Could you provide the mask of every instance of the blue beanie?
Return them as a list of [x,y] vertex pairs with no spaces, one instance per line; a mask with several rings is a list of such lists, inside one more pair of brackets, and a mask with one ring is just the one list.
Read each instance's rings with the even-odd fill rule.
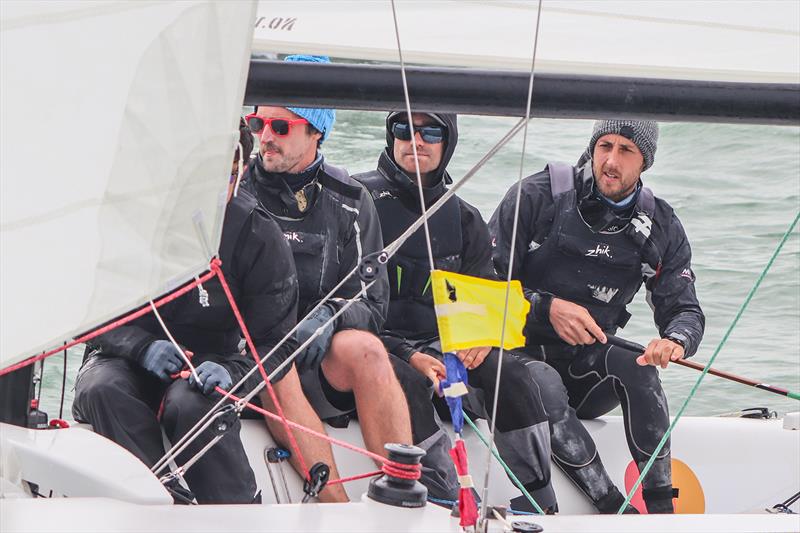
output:
[[[323,134],[320,143],[324,142],[329,136],[335,122],[335,109],[313,108],[287,107],[288,110],[305,119],[315,128]],[[329,56],[315,56],[298,54],[285,57],[284,61],[291,62],[301,62],[330,63]]]

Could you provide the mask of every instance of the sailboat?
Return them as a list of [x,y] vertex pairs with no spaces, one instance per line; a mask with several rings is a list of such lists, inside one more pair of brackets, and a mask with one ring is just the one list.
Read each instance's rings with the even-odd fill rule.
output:
[[[2,167],[2,237],[0,369],[20,366],[204,274],[218,247],[230,159],[235,148],[240,105],[262,103],[382,110],[403,108],[403,92],[390,2],[232,2],[195,0],[166,3],[91,2],[3,3],[0,29],[2,68]],[[794,125],[800,124],[800,7],[790,3],[686,9],[687,4],[545,2],[542,11],[539,58],[535,64],[533,116],[588,118],[609,116]],[[127,451],[78,424],[62,429],[36,429],[0,424],[0,531],[274,530],[279,531],[461,531],[449,510],[431,504],[414,510],[395,507],[366,498],[367,479],[348,483],[349,504],[300,504],[302,481],[274,452],[277,447],[261,420],[243,420],[242,438],[266,504],[237,506],[176,506],[158,478]],[[673,436],[673,456],[682,462],[686,513],[672,516],[587,516],[592,507],[556,468],[554,482],[562,513],[556,516],[520,516],[486,521],[488,531],[529,530],[534,522],[548,531],[797,531],[797,515],[765,512],[800,490],[800,421],[795,413],[780,420],[702,417],[682,419]],[[398,19],[413,109],[524,117],[537,3],[505,2],[397,2]],[[629,458],[621,446],[623,432],[619,416],[587,422],[615,482],[623,488]],[[316,66],[250,60],[251,53],[318,53],[361,62]],[[497,463],[490,469],[491,503],[504,504],[518,494]],[[346,450],[334,449],[342,476],[375,470],[370,460]],[[326,428],[331,436],[360,445],[360,432],[353,422],[347,429]],[[487,455],[476,434],[465,434],[471,458]],[[36,185],[26,178],[36,171]]]

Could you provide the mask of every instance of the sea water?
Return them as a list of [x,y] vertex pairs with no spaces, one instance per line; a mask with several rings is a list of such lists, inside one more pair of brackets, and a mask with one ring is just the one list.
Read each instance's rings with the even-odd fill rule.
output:
[[[800,209],[800,128],[753,125],[662,123],[654,166],[643,174],[644,183],[673,206],[691,242],[697,293],[706,316],[706,334],[694,361],[708,362],[782,236]],[[795,229],[713,364],[716,368],[800,393],[800,230]],[[537,119],[530,122],[523,161],[521,133],[484,166],[460,191],[461,196],[479,209],[487,222],[503,195],[519,178],[540,171],[548,161],[575,162],[586,147],[593,126],[591,121]],[[335,129],[322,148],[329,162],[346,167],[352,174],[373,169],[385,144],[384,113],[339,111]],[[780,413],[800,409],[797,401],[708,375],[687,407],[686,415],[712,415],[761,406]],[[464,116],[459,119],[459,142],[448,171],[456,180],[462,176],[517,122],[512,118]],[[671,364],[661,375],[673,415],[685,400],[701,373]],[[633,317],[619,336],[645,344],[658,334],[642,289],[629,309]],[[63,357],[55,356],[45,365],[41,407],[53,417],[59,414]],[[68,356],[65,411],[67,417],[82,351],[76,350]]]

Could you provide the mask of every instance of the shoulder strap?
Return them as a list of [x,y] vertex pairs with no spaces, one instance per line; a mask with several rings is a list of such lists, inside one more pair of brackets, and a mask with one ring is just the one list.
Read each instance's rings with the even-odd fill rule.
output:
[[352,179],[346,169],[324,163],[322,169],[320,176],[320,181],[324,187],[329,188],[335,192],[355,200],[360,199],[361,193],[361,187],[356,183],[352,183]]
[[572,166],[566,163],[558,162],[550,162],[547,166],[550,177],[551,193],[553,198],[574,189],[574,171]]
[[644,212],[651,218],[653,218],[655,213],[655,204],[654,195],[651,189],[647,187],[642,187],[642,189],[637,200],[637,205],[638,211]]

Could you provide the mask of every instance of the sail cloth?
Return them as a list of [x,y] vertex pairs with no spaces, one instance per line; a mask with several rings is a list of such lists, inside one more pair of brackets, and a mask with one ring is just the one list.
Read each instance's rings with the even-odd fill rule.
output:
[[191,279],[208,267],[210,255],[216,253],[233,153],[238,137],[238,117],[245,87],[256,4],[252,2],[202,1],[158,2],[3,2],[0,25],[0,177],[1,308],[0,369],[91,328]]
[[[692,0],[548,1],[543,2],[537,56],[537,71],[546,73],[736,82],[800,83],[800,1],[778,1],[702,2]],[[404,59],[407,63],[461,67],[530,70],[533,36],[538,3],[532,0],[478,1],[467,2],[396,0],[396,6]],[[398,62],[398,54],[390,2],[364,2],[360,0],[267,0],[259,3],[253,46],[254,52],[322,54],[347,59]]]
[[[443,353],[476,347],[500,347],[506,295],[507,282],[493,281],[481,278],[434,269],[431,274],[431,285]],[[524,346],[525,338],[523,331],[530,308],[530,304],[524,295],[519,280],[513,280],[510,284],[508,308],[502,345],[505,350]]]

